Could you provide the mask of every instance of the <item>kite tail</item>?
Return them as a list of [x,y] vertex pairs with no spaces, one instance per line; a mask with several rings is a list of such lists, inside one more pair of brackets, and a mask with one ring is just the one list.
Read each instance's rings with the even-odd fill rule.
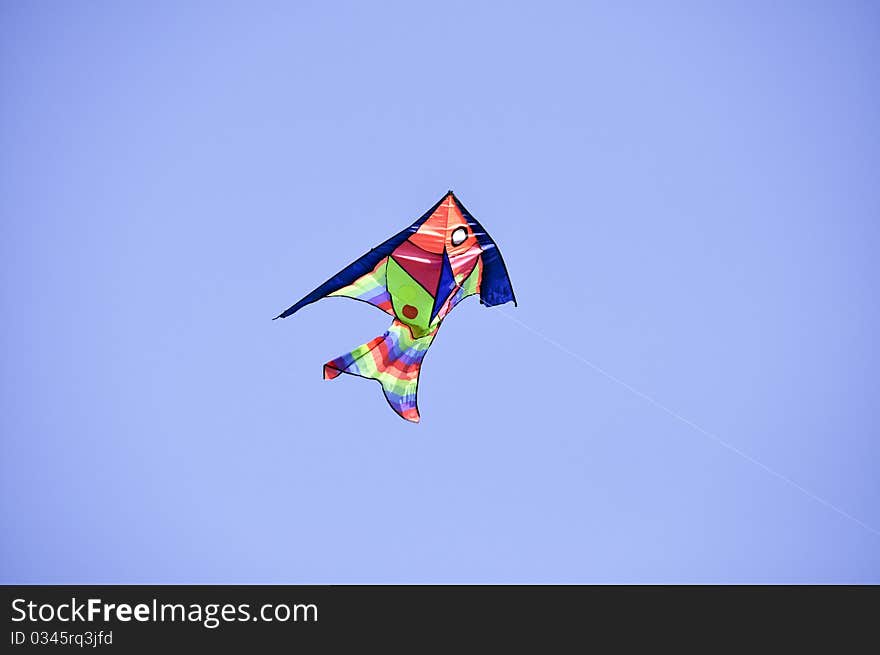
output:
[[418,422],[420,418],[417,405],[417,394],[418,378],[422,360],[434,337],[435,330],[420,338],[414,338],[407,326],[396,319],[384,335],[378,337],[346,354],[332,360],[324,365],[324,379],[333,379],[344,373],[377,380],[382,386],[385,397],[392,408],[403,418],[409,421]]

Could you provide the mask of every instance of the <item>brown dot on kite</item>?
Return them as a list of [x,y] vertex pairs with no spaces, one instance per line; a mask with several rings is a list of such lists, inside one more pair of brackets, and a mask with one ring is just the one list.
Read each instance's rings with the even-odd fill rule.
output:
[[418,315],[418,309],[414,306],[408,304],[403,306],[402,312],[405,317],[409,319],[415,319]]

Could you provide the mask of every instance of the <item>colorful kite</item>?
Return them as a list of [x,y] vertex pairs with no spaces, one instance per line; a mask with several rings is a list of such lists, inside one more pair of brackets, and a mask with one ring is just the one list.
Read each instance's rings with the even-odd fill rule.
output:
[[444,318],[464,298],[479,293],[482,305],[491,306],[516,301],[501,253],[492,239],[450,190],[445,196],[412,225],[375,248],[345,268],[277,317],[286,318],[306,305],[327,296],[347,297],[370,303],[394,317],[387,333],[324,365],[324,379],[332,379],[343,373],[378,380],[391,407],[406,420],[418,423],[417,388],[421,363]]

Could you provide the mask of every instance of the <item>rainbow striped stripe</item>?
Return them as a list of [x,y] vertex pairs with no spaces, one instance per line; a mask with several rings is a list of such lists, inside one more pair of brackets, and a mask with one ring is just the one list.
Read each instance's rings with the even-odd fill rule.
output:
[[329,362],[324,365],[324,379],[333,379],[342,373],[346,373],[376,380],[380,382],[388,402],[395,411],[406,420],[416,422],[420,419],[417,404],[417,390],[419,373],[422,360],[436,333],[439,325],[428,334],[418,339],[414,338],[408,326],[395,319],[387,332],[383,335]]
[[386,285],[386,265],[389,258],[385,257],[381,259],[371,272],[360,277],[350,284],[327,295],[332,296],[339,296],[352,298],[370,303],[388,313],[393,315],[392,301]]

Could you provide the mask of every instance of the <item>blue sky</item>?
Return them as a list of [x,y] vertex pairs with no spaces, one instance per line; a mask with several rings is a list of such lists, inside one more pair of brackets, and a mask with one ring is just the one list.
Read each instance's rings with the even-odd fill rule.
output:
[[[880,582],[877,305],[880,195],[880,15],[873,3],[378,3],[33,3],[5,3],[0,10],[0,213],[3,317],[0,413],[0,578],[5,583],[637,582]],[[408,425],[389,410],[376,383],[350,377],[321,381],[321,364],[384,332],[388,317],[360,302],[326,299],[281,322],[270,319],[362,253],[409,224],[451,188],[497,240],[520,304],[487,309],[470,299],[448,317],[424,363],[420,388],[421,425]],[[596,371],[590,362],[868,526],[851,520]]]

